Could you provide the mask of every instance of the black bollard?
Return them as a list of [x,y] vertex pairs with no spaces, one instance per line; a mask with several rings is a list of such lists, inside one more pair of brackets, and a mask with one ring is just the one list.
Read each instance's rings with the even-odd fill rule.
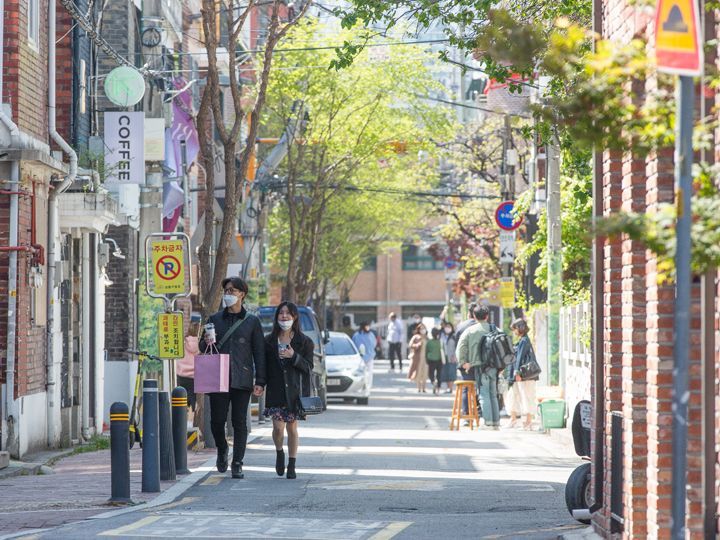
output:
[[159,392],[159,407],[160,461],[160,479],[164,481],[176,479],[175,461],[174,457],[172,425],[171,420],[171,408],[168,392]]
[[111,405],[110,412],[111,481],[111,497],[109,501],[113,503],[132,503],[130,496],[130,463],[129,434],[129,410],[127,404],[123,402],[116,402]]
[[142,492],[160,492],[160,469],[159,462],[160,458],[159,431],[158,382],[153,379],[145,379],[143,383],[143,442],[142,465]]
[[190,474],[187,465],[187,392],[185,388],[181,387],[176,387],[172,393],[172,422],[173,442],[175,462],[175,469],[177,474]]

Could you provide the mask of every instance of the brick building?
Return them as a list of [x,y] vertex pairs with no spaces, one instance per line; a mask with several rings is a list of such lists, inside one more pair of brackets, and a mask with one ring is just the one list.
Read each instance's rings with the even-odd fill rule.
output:
[[[595,257],[596,316],[594,357],[598,361],[593,380],[595,416],[593,431],[593,470],[597,511],[592,516],[594,531],[606,538],[670,538],[671,526],[672,458],[672,401],[674,322],[673,316],[675,292],[673,284],[659,284],[657,258],[639,242],[624,237],[599,242]],[[698,276],[694,281],[691,321],[689,396],[687,520],[688,538],[717,538],[718,464],[718,416],[717,393],[719,357],[715,345],[718,326],[717,276],[712,275],[705,282]],[[619,210],[647,213],[655,211],[659,204],[674,202],[674,165],[672,148],[645,156],[607,151],[597,158],[595,175],[596,213],[606,215]],[[596,1],[596,27],[605,38],[624,44],[636,37],[647,39],[649,48],[654,44],[654,15],[624,0]],[[658,87],[656,80],[647,80],[644,91],[651,92]],[[715,30],[711,20],[707,26],[712,36]],[[706,301],[701,301],[701,290],[705,291]]]

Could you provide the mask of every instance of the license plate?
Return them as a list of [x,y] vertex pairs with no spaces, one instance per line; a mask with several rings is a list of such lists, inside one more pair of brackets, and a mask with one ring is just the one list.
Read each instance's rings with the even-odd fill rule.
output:
[[332,378],[328,378],[327,381],[327,385],[330,386],[337,386],[341,385],[341,381],[340,379]]

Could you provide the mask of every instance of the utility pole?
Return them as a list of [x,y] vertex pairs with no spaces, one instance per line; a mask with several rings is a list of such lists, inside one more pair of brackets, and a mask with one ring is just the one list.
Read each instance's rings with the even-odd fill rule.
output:
[[557,135],[554,135],[546,147],[547,172],[546,176],[547,194],[547,267],[548,323],[547,345],[549,374],[549,385],[558,385],[560,381],[560,370],[559,347],[560,343],[559,328],[561,303],[562,269],[562,254],[560,182],[560,150]]
[[[512,144],[512,138],[510,116],[507,112],[504,116],[503,147],[502,167],[503,185],[502,197],[504,201],[514,201],[515,191],[514,173],[517,162],[517,153]],[[509,332],[509,327],[512,317],[512,307],[508,308],[502,308],[502,327]],[[501,262],[501,277],[513,279],[513,262]],[[515,231],[509,234],[515,235]]]

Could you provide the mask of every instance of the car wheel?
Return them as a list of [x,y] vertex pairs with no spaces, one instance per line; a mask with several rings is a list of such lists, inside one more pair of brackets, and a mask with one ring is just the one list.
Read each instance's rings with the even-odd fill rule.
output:
[[365,397],[366,398],[357,398],[357,404],[360,405],[368,405],[369,401],[369,398]]
[[[590,507],[592,503],[591,476],[591,463],[584,463],[578,467],[573,471],[568,479],[565,489],[565,495],[566,505],[571,515],[573,510],[586,509]],[[591,520],[583,519],[578,519],[578,521],[585,524],[589,524]]]

